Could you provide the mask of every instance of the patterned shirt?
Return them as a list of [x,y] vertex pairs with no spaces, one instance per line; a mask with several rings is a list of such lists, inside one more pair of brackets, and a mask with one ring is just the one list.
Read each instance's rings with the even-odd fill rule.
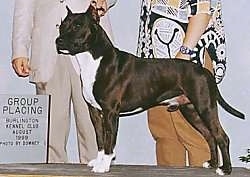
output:
[[152,0],[151,3],[151,11],[153,12],[172,19],[177,20],[184,23],[188,23],[188,17],[201,13],[205,13],[210,14],[212,13],[210,7],[210,0],[163,0]]
[[226,71],[226,56],[225,35],[221,15],[221,0],[142,0],[140,22],[137,55],[146,58],[172,58],[177,54],[185,36],[185,32],[187,28],[189,17],[197,14],[204,13],[212,15],[212,17],[206,30],[199,41],[195,49],[195,54],[191,56],[193,61],[202,65],[204,62],[204,53],[205,48],[213,61],[215,78],[217,83],[220,83]]

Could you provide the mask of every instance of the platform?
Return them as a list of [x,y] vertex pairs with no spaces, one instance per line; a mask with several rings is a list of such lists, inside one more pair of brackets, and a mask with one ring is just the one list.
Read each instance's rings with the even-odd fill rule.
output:
[[[113,165],[111,168],[111,172],[102,174],[98,174],[91,172],[90,168],[85,165],[75,164],[5,164],[0,166],[0,177],[97,177],[95,176],[104,177],[219,177],[215,174],[215,170],[211,169],[197,168],[168,168],[152,166],[132,165],[129,166],[125,165]],[[231,175],[228,176],[232,177],[250,177],[250,170],[244,168],[234,167]]]

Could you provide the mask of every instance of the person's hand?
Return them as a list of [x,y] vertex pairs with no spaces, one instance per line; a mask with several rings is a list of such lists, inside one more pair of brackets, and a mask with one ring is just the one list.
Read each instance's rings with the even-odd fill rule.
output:
[[28,58],[22,57],[18,57],[20,58],[14,58],[16,59],[12,60],[12,66],[18,76],[22,77],[26,77],[29,76],[30,70],[29,64],[28,62]]
[[106,0],[92,0],[91,3],[92,6],[95,7],[98,13],[99,17],[104,16],[107,10],[107,4]]
[[178,52],[175,58],[181,59],[190,60],[191,58],[192,57],[188,54],[184,54],[180,52]]

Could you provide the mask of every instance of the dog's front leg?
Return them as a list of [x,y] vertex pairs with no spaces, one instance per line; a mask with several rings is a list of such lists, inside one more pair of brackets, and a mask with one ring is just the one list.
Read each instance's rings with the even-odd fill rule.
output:
[[99,152],[98,155],[98,163],[96,163],[93,167],[92,171],[100,173],[108,172],[110,169],[110,167],[112,160],[115,156],[114,149],[116,142],[118,127],[119,121],[118,116],[118,112],[114,111],[103,111],[104,113],[103,117],[103,121],[104,141],[104,151]]
[[95,108],[89,104],[88,105],[89,111],[91,120],[95,130],[96,136],[96,140],[98,148],[98,153],[96,158],[91,160],[88,164],[88,166],[93,167],[100,163],[101,163],[102,159],[103,159],[104,151],[104,138],[103,121],[103,116],[102,112]]

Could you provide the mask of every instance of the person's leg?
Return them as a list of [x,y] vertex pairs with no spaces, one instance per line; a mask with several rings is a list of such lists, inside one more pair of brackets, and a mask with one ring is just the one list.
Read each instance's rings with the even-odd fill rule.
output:
[[80,163],[86,164],[97,156],[97,147],[94,128],[90,118],[88,108],[82,94],[82,90],[80,76],[77,74],[72,65],[70,70],[71,74],[72,94],[72,98],[74,111],[76,126],[78,145]]
[[196,130],[188,123],[180,112],[181,111],[176,111],[174,116],[173,119],[174,125],[178,134],[179,138],[184,145],[188,153],[189,166],[201,167],[202,166],[204,162],[208,161],[210,158],[210,152],[209,147],[206,141],[200,133]]
[[184,147],[179,140],[173,123],[171,113],[166,111],[166,107],[162,106],[158,106],[160,107],[155,107],[148,110],[148,122],[150,131],[156,142],[156,151],[157,165],[172,166],[185,166],[186,163],[185,158],[185,151]]
[[48,82],[43,84],[39,83],[36,84],[37,94],[47,94],[51,95],[51,102],[50,115],[49,126],[50,124],[49,131],[49,138],[48,161],[50,163],[62,163],[67,162],[66,143],[67,143],[70,125],[70,91],[71,93],[69,73],[66,65],[64,61],[69,60],[68,58],[61,57],[58,58],[56,67],[54,73],[52,77]]
[[186,160],[185,151],[188,150],[189,162],[189,166],[202,166],[203,163],[210,159],[210,153],[208,145],[204,138],[187,122],[179,111],[173,112],[171,113],[167,112],[165,107],[156,107],[148,110],[148,115],[149,127],[152,134],[156,141],[156,149],[157,163],[158,165],[175,166],[186,166]]

